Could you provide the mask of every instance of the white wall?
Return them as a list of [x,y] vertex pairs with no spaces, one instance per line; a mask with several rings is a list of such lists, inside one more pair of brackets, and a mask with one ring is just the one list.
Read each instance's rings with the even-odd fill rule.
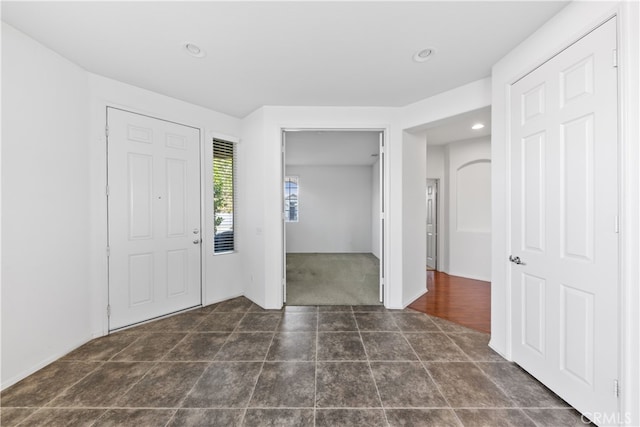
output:
[[[407,196],[419,202],[424,210],[424,189],[427,182],[411,186],[410,192],[403,191],[404,182],[411,182],[411,173],[417,166],[403,167],[404,162],[418,159],[422,164],[422,178],[426,178],[425,141],[418,144],[410,144],[409,150],[403,148],[405,139],[410,140],[413,136],[402,130],[414,128],[448,117],[485,107],[491,103],[491,79],[483,79],[401,108],[365,107],[263,107],[243,121],[242,142],[261,149],[259,161],[252,163],[255,167],[247,172],[247,185],[263,188],[263,199],[246,201],[244,208],[258,213],[246,226],[251,230],[247,235],[246,245],[264,250],[264,263],[248,264],[245,274],[253,277],[254,281],[265,287],[264,302],[256,301],[267,309],[280,308],[282,304],[282,278],[283,274],[281,140],[282,129],[386,129],[385,154],[385,184],[386,224],[384,240],[386,245],[385,274],[385,305],[389,308],[402,308],[408,304],[413,295],[419,294],[418,286],[425,287],[425,262],[426,244],[423,233],[417,237],[421,243],[410,241],[407,245],[407,252],[417,247],[420,255],[403,260],[405,230],[419,231],[425,227],[424,215],[403,215],[404,206],[403,201]],[[260,115],[261,119],[256,123],[255,115]],[[262,125],[263,133],[258,129]]]
[[291,165],[286,167],[286,175],[299,176],[299,221],[286,223],[286,250],[290,253],[306,253],[310,252],[325,253],[370,253],[372,240],[371,223],[372,174],[370,166],[299,166]]
[[[267,289],[264,282],[266,257],[264,222],[265,201],[264,158],[265,154],[264,135],[264,112],[262,108],[247,116],[242,122],[242,141],[239,147],[239,155],[241,162],[238,169],[239,179],[243,190],[239,194],[239,209],[242,213],[240,225],[241,230],[239,243],[242,256],[242,270],[240,278],[245,283],[245,295],[250,299],[265,308],[266,304],[266,295]],[[277,169],[273,171],[280,179],[281,171]],[[282,201],[282,194],[271,195]],[[277,241],[282,241],[281,236]]]
[[[204,197],[203,220],[203,295],[205,304],[244,294],[245,286],[242,275],[242,253],[213,256],[213,222],[210,160],[212,156],[210,139],[214,136],[236,141],[240,133],[240,120],[171,98],[88,73],[21,33],[3,23],[2,30],[2,108],[3,170],[2,193],[3,202],[2,341],[2,388],[6,387],[90,339],[107,333],[106,200],[105,107],[111,105],[190,125],[200,128],[203,142]],[[242,215],[239,215],[238,239],[242,240]],[[239,164],[247,152],[240,150]]]
[[492,85],[491,78],[487,77],[419,101],[401,108],[400,121],[401,129],[417,131],[425,125],[443,119],[456,116],[463,113],[476,110],[491,105],[491,91]]
[[381,201],[380,194],[380,160],[378,160],[371,166],[371,180],[372,184],[371,189],[371,253],[375,255],[379,260],[381,256],[380,246],[381,242],[380,237],[380,228],[381,210],[380,206]]
[[426,139],[422,136],[403,131],[403,140],[402,144],[403,154],[403,211],[403,243],[402,250],[403,272],[403,306],[406,306],[426,292],[426,203],[425,199],[426,189]]
[[[389,178],[388,185],[401,188],[401,155],[394,155],[394,142],[399,144],[400,139],[390,131],[390,125],[394,123],[398,108],[340,107],[263,107],[244,120],[242,137],[243,143],[256,147],[262,147],[261,157],[251,164],[255,167],[247,171],[248,184],[262,189],[264,203],[260,200],[247,200],[244,208],[257,213],[248,224],[249,230],[246,245],[260,247],[264,256],[264,270],[260,269],[259,262],[247,266],[245,275],[253,275],[254,281],[264,287],[264,305],[258,302],[266,308],[280,308],[282,304],[282,284],[283,262],[282,221],[281,132],[282,128],[331,129],[385,129],[389,140],[387,169],[396,171]],[[402,307],[402,275],[401,254],[398,250],[389,254],[386,261],[388,274],[393,277],[389,279],[396,287],[390,286],[385,301],[389,307],[398,308]],[[387,237],[391,236],[391,242],[386,238],[389,247],[401,248],[401,192],[385,189],[390,196],[389,206],[394,205],[393,210],[389,212],[390,224]],[[263,117],[262,133],[254,116],[259,114]],[[262,237],[252,231],[258,228],[263,231]],[[396,220],[390,218],[397,214]]]
[[440,145],[436,146],[427,145],[427,178],[434,179],[438,179],[438,195],[437,218],[437,259],[438,271],[449,272],[448,255],[448,219],[446,214],[448,211],[448,189],[445,168],[445,146]]
[[9,26],[2,23],[2,247],[2,389],[12,384],[84,342],[90,337],[90,260],[88,252],[90,237],[89,209],[88,118],[89,84],[85,71]]
[[629,417],[628,425],[640,425],[640,309],[640,291],[637,286],[640,281],[640,272],[637,261],[640,257],[640,180],[640,148],[637,142],[640,138],[639,123],[637,119],[640,115],[640,90],[638,85],[640,41],[640,7],[638,2],[572,2],[536,32],[497,63],[492,70],[492,183],[492,212],[493,232],[492,255],[492,334],[490,344],[492,348],[510,358],[510,318],[508,269],[507,265],[508,247],[508,185],[507,104],[509,85],[523,74],[541,63],[614,14],[618,16],[619,44],[618,48],[619,96],[621,107],[621,143],[622,191],[620,240],[621,244],[622,310],[621,317],[623,324],[620,334],[623,340],[621,378],[622,419]]
[[451,143],[446,146],[446,166],[448,173],[447,184],[448,190],[448,273],[452,275],[487,281],[491,281],[491,146],[490,137]]

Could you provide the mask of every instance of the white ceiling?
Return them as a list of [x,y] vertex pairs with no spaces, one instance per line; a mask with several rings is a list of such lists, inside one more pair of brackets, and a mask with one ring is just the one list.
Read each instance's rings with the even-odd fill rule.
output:
[[[489,1],[269,2],[126,2],[49,1],[43,2],[2,1],[1,19],[91,72],[235,116],[241,118],[262,105],[402,106],[490,75],[491,66],[566,5],[565,1]],[[413,63],[412,54],[426,47],[435,47],[437,54],[425,63]],[[195,43],[206,51],[206,57],[198,59],[188,56],[182,47],[185,42]]]
[[293,166],[309,165],[318,166],[365,166],[374,164],[378,157],[374,155],[379,153],[379,132],[371,131],[286,131],[286,165]]
[[[487,136],[491,134],[491,106],[480,109],[430,123],[420,129],[426,134],[427,145],[444,145],[452,142]],[[472,126],[477,123],[485,124],[484,128],[477,130],[473,130]]]

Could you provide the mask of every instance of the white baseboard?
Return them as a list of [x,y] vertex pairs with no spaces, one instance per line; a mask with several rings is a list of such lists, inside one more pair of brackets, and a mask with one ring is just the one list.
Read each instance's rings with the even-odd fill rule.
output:
[[9,387],[17,383],[27,377],[42,369],[81,346],[95,338],[89,336],[88,338],[81,340],[76,344],[70,346],[66,349],[51,356],[39,362],[9,379],[3,379],[0,385],[0,390],[4,390]]
[[[88,342],[96,338],[99,338],[107,335],[107,333],[100,331],[93,331],[90,336],[85,339],[81,340],[75,345],[70,346],[66,349],[47,358],[26,370],[18,374],[7,380],[3,379],[0,385],[0,390],[3,390],[17,383],[23,379],[31,375],[40,370]],[[242,296],[244,295],[242,293],[212,301],[205,305],[206,306]],[[137,323],[132,326],[139,326]]]
[[475,280],[482,281],[491,282],[491,278],[483,277],[472,274],[470,274],[462,272],[448,271],[450,272],[446,272],[446,274],[453,276],[465,278]]
[[405,308],[414,301],[427,293],[428,291],[425,286],[425,288],[421,290],[415,295],[407,299],[403,302],[403,306],[399,309],[403,309]]
[[491,339],[488,345],[489,347],[501,356],[506,360],[511,361],[510,359],[505,356],[505,354],[504,354],[493,345],[492,341]]
[[214,299],[206,302],[203,306],[204,307],[214,304],[218,303],[232,299],[243,296],[245,296],[244,293],[238,293],[240,294],[235,294],[230,296]]

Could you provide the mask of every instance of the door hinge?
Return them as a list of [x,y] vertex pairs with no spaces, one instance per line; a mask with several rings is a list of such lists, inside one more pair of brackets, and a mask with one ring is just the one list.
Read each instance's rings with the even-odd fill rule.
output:
[[106,248],[106,256],[109,257],[110,255],[110,248],[108,245]]
[[614,221],[614,231],[615,233],[619,233],[620,226],[619,217],[620,216],[616,215]]
[[620,389],[618,380],[614,380],[614,395],[615,397],[619,397],[620,395]]
[[107,185],[106,184],[105,191],[105,195],[108,197],[110,194],[109,186]]
[[108,138],[109,134],[109,128],[107,124],[105,127],[105,136],[107,136]]
[[109,305],[107,305],[107,316],[110,317],[111,315],[111,306]]
[[617,49],[613,49],[612,56],[612,64],[613,68],[617,68],[618,66],[618,60],[617,53]]

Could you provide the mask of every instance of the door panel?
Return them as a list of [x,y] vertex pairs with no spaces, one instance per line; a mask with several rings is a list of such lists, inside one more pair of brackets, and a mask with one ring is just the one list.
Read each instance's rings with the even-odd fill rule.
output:
[[201,304],[200,261],[200,153],[199,130],[190,127],[108,107],[107,116],[109,131],[108,144],[109,267],[109,303],[111,310],[109,329],[113,330]]
[[522,216],[523,230],[523,250],[532,251],[543,253],[545,249],[545,172],[544,168],[545,144],[545,133],[540,133],[522,139],[522,172],[523,178],[521,192],[524,199]]
[[618,239],[615,227],[618,206],[617,137],[617,74],[611,57],[616,47],[616,20],[611,19],[514,84],[511,89],[511,153],[511,248],[515,263],[511,264],[512,302],[512,354],[515,361],[581,412],[615,414],[618,409],[617,397],[612,393],[618,376]]
[[522,296],[523,294],[521,311],[522,315],[522,344],[526,346],[544,358],[546,350],[545,303],[546,281],[542,278],[527,274],[522,274]]
[[152,157],[135,153],[128,153],[128,211],[127,215],[129,219],[129,235],[131,240],[138,239],[152,239],[153,220],[152,215],[152,188],[153,172]]
[[187,203],[189,188],[187,178],[187,161],[180,159],[166,158],[167,190],[167,235],[171,237],[186,236]]
[[590,114],[561,125],[561,150],[562,160],[560,174],[560,185],[562,209],[561,238],[562,253],[564,257],[572,257],[578,260],[593,261],[594,213],[594,151],[593,131],[594,123],[594,115]]

